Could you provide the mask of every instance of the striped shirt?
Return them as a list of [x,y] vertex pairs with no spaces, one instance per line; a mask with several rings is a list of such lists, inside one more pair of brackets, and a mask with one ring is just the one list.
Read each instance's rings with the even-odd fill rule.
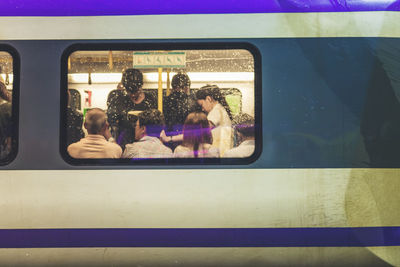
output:
[[127,144],[124,152],[123,153],[122,158],[171,158],[173,154],[171,149],[167,147],[156,137],[144,136],[138,141],[131,144]]

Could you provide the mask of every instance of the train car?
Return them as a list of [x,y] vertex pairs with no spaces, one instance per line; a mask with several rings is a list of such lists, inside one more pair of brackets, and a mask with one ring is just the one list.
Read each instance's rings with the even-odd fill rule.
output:
[[[98,266],[379,266],[400,265],[400,201],[399,158],[400,144],[400,67],[400,14],[398,1],[302,1],[282,0],[266,2],[252,0],[188,3],[180,1],[117,1],[35,2],[18,0],[0,2],[0,79],[2,84],[0,98],[0,265],[11,266],[93,265]],[[68,149],[71,124],[68,116],[71,108],[80,119],[94,108],[109,111],[114,94],[127,94],[127,88],[121,88],[123,73],[132,68],[139,69],[143,75],[142,90],[156,100],[154,109],[163,112],[163,100],[172,92],[171,81],[176,73],[186,73],[191,80],[191,90],[194,95],[207,84],[218,85],[232,113],[232,126],[241,124],[240,118],[244,113],[254,118],[254,151],[245,157],[185,158],[81,158],[72,156]],[[241,139],[232,133],[232,146],[238,146]],[[197,97],[196,102],[209,115],[207,109]],[[84,125],[82,136],[88,136]]]

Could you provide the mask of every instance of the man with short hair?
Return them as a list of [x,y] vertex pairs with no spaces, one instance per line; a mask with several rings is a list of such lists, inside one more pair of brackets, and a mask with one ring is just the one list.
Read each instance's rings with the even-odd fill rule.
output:
[[235,127],[239,141],[240,141],[240,145],[225,152],[223,157],[228,158],[242,158],[251,156],[254,152],[255,148],[255,144],[254,121],[253,117],[247,114],[242,114],[238,121],[238,123]]
[[136,122],[135,129],[135,140],[138,141],[131,144],[127,144],[124,152],[122,156],[124,158],[171,158],[173,154],[171,149],[167,147],[160,141],[159,136],[165,125],[164,121],[164,117],[161,112],[155,109],[147,110],[140,113]]
[[109,125],[107,121],[107,117],[104,111],[98,108],[93,108],[86,113],[85,119],[84,126],[87,130],[88,134],[85,138],[83,138],[78,142],[72,144],[68,146],[68,152],[71,157],[76,158],[88,158],[86,159],[95,158],[120,158],[122,153],[121,147],[115,143],[107,141],[111,138],[111,134],[109,130]]

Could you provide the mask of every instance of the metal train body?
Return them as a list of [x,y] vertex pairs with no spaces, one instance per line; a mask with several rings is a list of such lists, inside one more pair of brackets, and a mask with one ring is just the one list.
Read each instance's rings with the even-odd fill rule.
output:
[[[398,228],[399,224],[400,182],[397,160],[372,161],[374,153],[368,145],[369,133],[387,128],[367,126],[396,111],[386,99],[380,99],[376,89],[396,92],[396,68],[399,58],[395,49],[400,43],[399,13],[389,11],[297,13],[282,9],[281,13],[158,15],[0,17],[0,42],[18,52],[13,63],[19,67],[19,75],[14,76],[14,103],[18,128],[16,157],[9,163],[0,167],[0,265],[53,265],[222,266],[276,266],[342,265],[377,266],[400,265]],[[62,148],[65,71],[62,62],[64,51],[75,44],[132,47],[143,45],[192,46],[200,47],[245,44],[258,50],[259,64],[254,70],[260,83],[255,85],[255,113],[262,129],[259,138],[260,154],[249,163],[222,161],[216,164],[150,164],[100,163],[69,164],[62,156]],[[372,110],[381,115],[368,115]]]

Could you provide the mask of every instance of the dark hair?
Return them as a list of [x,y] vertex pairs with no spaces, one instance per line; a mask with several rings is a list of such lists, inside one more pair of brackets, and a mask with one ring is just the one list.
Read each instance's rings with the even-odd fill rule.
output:
[[237,120],[237,124],[235,127],[236,131],[242,134],[243,136],[248,137],[254,137],[255,126],[254,123],[254,118],[246,113],[244,113],[239,115]]
[[218,86],[216,85],[208,85],[201,87],[196,93],[196,99],[204,100],[208,96],[209,96],[214,100],[219,102],[225,109],[228,114],[228,115],[231,120],[233,119],[229,106],[226,101],[225,97],[222,95],[220,90]]
[[172,88],[175,89],[181,88],[190,87],[191,83],[191,82],[187,74],[185,73],[177,73],[177,74],[173,76],[171,83]]
[[5,100],[9,102],[13,101],[12,100],[11,94],[8,91],[4,83],[0,82],[0,98]]
[[207,143],[208,144],[212,144],[213,141],[211,131],[207,117],[203,112],[193,112],[188,115],[184,123],[183,130],[183,141],[182,145],[188,147],[193,146],[193,151],[196,159],[198,157],[198,153],[199,145]]
[[129,68],[131,69],[127,69],[123,72],[121,82],[122,84],[129,93],[135,93],[142,87],[143,83],[143,75],[141,71],[137,69]]
[[164,117],[162,113],[159,110],[155,109],[151,109],[141,112],[138,116],[139,126],[141,127],[145,126],[146,128],[146,134],[149,136],[160,137],[160,132],[164,129],[165,125]]

